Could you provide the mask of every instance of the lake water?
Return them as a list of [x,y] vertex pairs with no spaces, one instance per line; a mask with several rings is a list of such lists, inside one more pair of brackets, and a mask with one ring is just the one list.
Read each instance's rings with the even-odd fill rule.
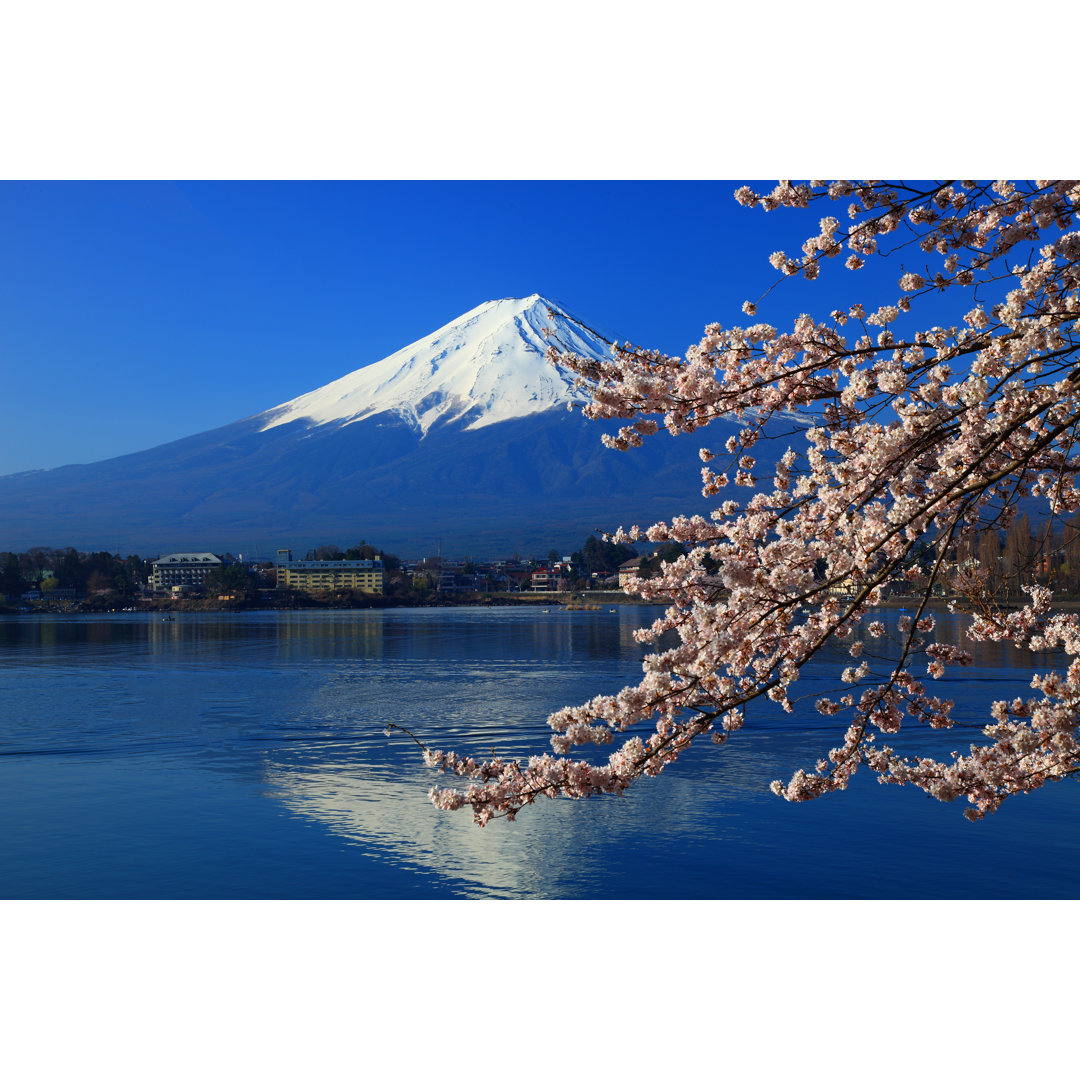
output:
[[[176,615],[174,622],[140,614],[0,618],[0,896],[7,898],[734,898],[1072,898],[1080,896],[1080,787],[1068,781],[1013,800],[980,824],[963,820],[961,803],[946,805],[860,774],[847,792],[806,804],[787,804],[767,791],[769,781],[812,766],[834,742],[831,730],[811,706],[847,662],[839,649],[818,661],[798,684],[806,699],[791,717],[760,707],[724,749],[705,741],[658,778],[641,781],[623,798],[548,802],[479,830],[467,810],[450,815],[432,808],[425,795],[435,778],[405,735],[384,736],[388,720],[411,728],[431,746],[525,756],[548,749],[547,713],[635,681],[643,652],[631,633],[654,618],[655,609],[622,606],[611,612],[499,608]],[[959,700],[959,718],[981,719],[991,699],[1025,694],[1033,671],[1053,666],[1053,659],[988,645],[945,693]],[[959,641],[958,620],[942,615],[938,639]],[[939,746],[940,735],[916,734],[912,748]]]

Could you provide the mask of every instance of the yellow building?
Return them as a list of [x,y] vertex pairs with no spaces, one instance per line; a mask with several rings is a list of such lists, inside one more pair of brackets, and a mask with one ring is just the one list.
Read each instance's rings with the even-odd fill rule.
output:
[[384,585],[384,569],[381,560],[364,560],[290,561],[279,562],[276,568],[276,583],[278,588],[290,588],[308,592],[348,589],[369,593],[382,594]]

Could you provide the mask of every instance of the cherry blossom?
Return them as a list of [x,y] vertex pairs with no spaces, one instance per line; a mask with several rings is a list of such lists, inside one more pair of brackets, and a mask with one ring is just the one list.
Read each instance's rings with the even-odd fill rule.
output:
[[[479,759],[425,748],[425,760],[459,783],[432,789],[431,802],[444,809],[470,808],[480,825],[545,798],[620,794],[640,778],[662,773],[703,735],[722,745],[743,727],[750,702],[756,724],[768,709],[793,710],[801,671],[830,642],[842,642],[852,658],[834,693],[797,705],[837,721],[835,745],[813,766],[771,786],[783,799],[801,801],[844,789],[863,766],[885,783],[911,785],[942,801],[963,800],[972,819],[996,810],[1007,797],[1080,772],[1080,620],[1052,609],[1049,589],[1034,587],[1019,610],[1004,611],[980,590],[978,575],[957,567],[956,545],[992,520],[1007,526],[1020,498],[1040,500],[1050,518],[1080,510],[1080,372],[1074,360],[1080,345],[1080,185],[1077,181],[893,183],[879,181],[783,182],[767,193],[740,186],[734,198],[751,212],[785,212],[847,202],[821,219],[797,255],[778,250],[765,256],[782,281],[797,275],[820,284],[835,257],[858,276],[875,260],[902,259],[892,301],[857,303],[820,321],[804,313],[787,330],[758,320],[741,327],[712,324],[682,358],[622,343],[604,360],[580,357],[551,345],[548,358],[573,371],[590,395],[585,415],[624,424],[608,444],[630,452],[661,427],[674,434],[698,431],[722,417],[739,423],[741,433],[703,455],[701,512],[612,534],[615,540],[682,543],[686,554],[631,587],[644,601],[664,603],[663,614],[637,636],[648,645],[673,632],[678,643],[646,655],[639,684],[553,713],[551,751],[525,760]],[[972,660],[962,647],[937,641],[929,604],[948,579],[967,595],[953,607],[971,614],[969,638],[1063,653],[1068,668],[1035,675],[1031,697],[993,704],[984,726],[959,738],[952,700],[929,691]],[[805,421],[774,473],[762,472],[751,448],[793,415]],[[956,295],[954,326],[913,325],[921,303],[940,294]],[[897,582],[914,591],[915,615],[887,622],[874,609]],[[915,723],[944,741],[936,757],[904,755],[899,733]],[[613,746],[605,762],[574,759],[576,747]],[[769,296],[743,303],[742,314],[757,320]],[[878,643],[888,639],[899,658],[883,662]],[[740,498],[718,498],[729,482]]]

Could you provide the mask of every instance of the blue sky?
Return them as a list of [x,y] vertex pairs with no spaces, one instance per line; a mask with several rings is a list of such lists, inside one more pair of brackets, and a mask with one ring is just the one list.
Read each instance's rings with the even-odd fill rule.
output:
[[[0,372],[6,409],[0,432],[0,474],[102,460],[212,429],[280,404],[394,352],[489,299],[542,293],[606,336],[682,354],[708,323],[745,324],[741,303],[771,290],[756,317],[783,327],[802,310],[824,319],[832,308],[895,302],[902,263],[897,257],[854,274],[832,259],[816,283],[780,278],[767,259],[778,247],[795,254],[823,214],[843,212],[847,204],[817,203],[805,212],[743,209],[732,196],[740,181],[430,181],[0,182]],[[955,325],[963,314],[952,295],[938,312],[931,296],[920,302],[921,318]],[[902,255],[918,271],[926,262],[914,247]],[[773,181],[750,181],[757,190],[770,190]]]
[[[540,292],[609,336],[671,351],[683,352],[709,321],[742,322],[741,300],[756,297],[777,278],[766,258],[778,245],[793,250],[816,227],[818,212],[767,215],[738,206],[732,197],[737,181],[273,182],[8,182],[0,184],[0,364],[7,407],[0,437],[0,474],[105,459],[216,427],[274,406],[399,349],[486,300]],[[761,314],[790,315],[800,283],[786,281]],[[816,306],[831,307],[817,285]]]
[[[675,2],[659,13],[633,8],[615,21],[606,6],[558,0],[542,12],[481,0],[426,11],[334,3],[298,16],[293,6],[219,3],[179,22],[163,9],[110,3],[66,8],[60,35],[51,9],[23,5],[2,17],[10,47],[0,70],[0,92],[17,104],[0,121],[6,163],[0,175],[0,474],[101,459],[149,448],[262,411],[384,357],[488,299],[541,292],[606,334],[681,353],[710,321],[741,322],[741,301],[758,296],[777,278],[766,258],[777,247],[793,252],[815,228],[819,212],[764,214],[734,203],[735,174],[1026,175],[1061,171],[1046,154],[1067,155],[1060,140],[1040,138],[1024,102],[1004,80],[986,85],[962,117],[963,145],[957,150],[958,101],[969,96],[966,68],[942,67],[924,89],[866,77],[853,84],[845,63],[822,64],[810,44],[821,39],[837,58],[862,48],[869,16],[852,2],[833,12],[794,8],[766,35],[757,12]],[[780,325],[802,310],[820,313],[864,296],[865,281],[832,264],[814,286],[789,279],[773,292],[759,315]],[[924,24],[917,16],[874,43],[879,68],[923,46]],[[1023,160],[1001,163],[999,131],[1024,129]],[[914,6],[951,25],[936,4]],[[295,182],[249,181],[248,177],[297,177]],[[658,180],[562,179],[647,176]]]

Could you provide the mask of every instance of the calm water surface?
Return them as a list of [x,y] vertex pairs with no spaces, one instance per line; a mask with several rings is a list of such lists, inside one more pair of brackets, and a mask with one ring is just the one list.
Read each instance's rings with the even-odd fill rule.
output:
[[[145,614],[0,618],[0,896],[12,898],[968,898],[1080,896],[1080,788],[1069,781],[1017,799],[981,824],[964,821],[960,803],[947,806],[860,774],[848,792],[809,804],[789,805],[768,793],[768,782],[814,764],[835,741],[811,701],[836,685],[845,658],[839,650],[819,660],[798,684],[806,699],[791,717],[761,710],[725,749],[704,742],[656,780],[643,781],[621,799],[548,802],[478,830],[468,813],[437,812],[425,799],[434,778],[407,737],[383,735],[387,721],[407,725],[433,746],[520,755],[547,750],[547,713],[635,681],[643,652],[631,632],[655,617],[655,610],[627,606],[595,612],[506,608],[179,615],[171,623]],[[1053,667],[1055,659],[990,645],[949,689],[961,718],[980,719],[992,699],[1025,693],[1033,671]],[[944,615],[938,639],[960,641],[960,623]],[[915,733],[911,749],[931,749],[941,736]]]

